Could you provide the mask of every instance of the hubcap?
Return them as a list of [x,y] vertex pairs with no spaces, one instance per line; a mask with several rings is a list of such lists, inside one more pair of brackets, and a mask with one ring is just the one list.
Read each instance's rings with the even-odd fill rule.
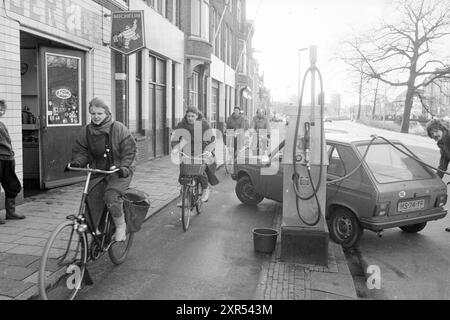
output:
[[348,217],[342,216],[337,219],[335,223],[336,234],[337,234],[339,238],[346,240],[352,236],[353,232],[353,226],[350,219]]
[[254,199],[255,195],[255,189],[252,184],[248,183],[246,183],[243,188],[243,192],[246,197],[250,199]]

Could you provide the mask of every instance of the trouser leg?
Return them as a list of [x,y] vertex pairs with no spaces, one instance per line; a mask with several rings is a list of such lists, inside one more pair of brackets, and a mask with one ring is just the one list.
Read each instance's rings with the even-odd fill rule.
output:
[[15,199],[18,194],[22,188],[20,182],[15,173],[15,161],[1,161],[1,179],[2,185],[5,191],[5,201],[6,219],[23,219],[26,217],[22,214],[16,212],[16,203]]

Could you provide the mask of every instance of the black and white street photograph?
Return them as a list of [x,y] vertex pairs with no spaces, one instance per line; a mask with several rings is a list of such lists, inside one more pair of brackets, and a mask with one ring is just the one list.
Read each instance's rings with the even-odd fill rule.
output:
[[0,301],[28,300],[137,301],[165,302],[162,314],[180,318],[277,316],[295,301],[399,301],[450,300],[450,226],[448,193],[450,178],[450,0],[14,0],[0,0]]

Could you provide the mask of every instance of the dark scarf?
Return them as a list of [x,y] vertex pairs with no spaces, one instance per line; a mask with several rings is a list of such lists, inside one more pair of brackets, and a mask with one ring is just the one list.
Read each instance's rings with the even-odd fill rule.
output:
[[89,133],[94,136],[106,134],[109,134],[111,125],[114,121],[113,122],[112,116],[108,115],[100,124],[97,125],[92,122],[91,123],[88,127]]

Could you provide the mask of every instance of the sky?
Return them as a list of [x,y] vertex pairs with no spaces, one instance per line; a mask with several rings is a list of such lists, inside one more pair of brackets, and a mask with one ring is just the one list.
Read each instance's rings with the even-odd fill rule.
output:
[[377,24],[386,12],[385,4],[389,4],[391,0],[247,0],[247,20],[255,20],[255,33],[253,40],[254,55],[260,64],[260,73],[264,73],[266,87],[270,88],[274,101],[287,101],[289,97],[298,93],[299,63],[302,77],[310,65],[309,58],[309,51],[301,51],[299,60],[298,49],[317,45],[317,66],[322,74],[326,98],[328,102],[331,93],[340,93],[343,106],[357,103],[356,89],[352,84],[344,65],[335,58],[340,49],[339,42],[362,32]]

